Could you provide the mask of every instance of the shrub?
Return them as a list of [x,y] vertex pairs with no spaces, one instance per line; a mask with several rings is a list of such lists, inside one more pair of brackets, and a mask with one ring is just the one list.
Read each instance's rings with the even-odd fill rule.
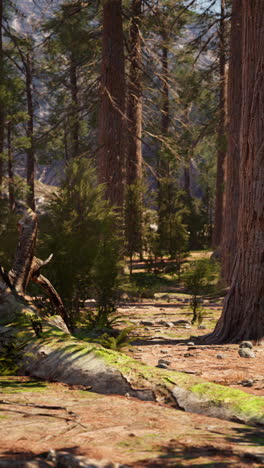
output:
[[68,307],[70,317],[73,327],[78,319],[78,315],[82,305],[82,301],[91,296],[97,299],[99,309],[99,313],[110,313],[115,306],[116,294],[120,279],[120,262],[121,256],[120,239],[118,235],[118,218],[116,213],[104,198],[104,185],[97,185],[95,170],[89,160],[83,159],[76,159],[69,164],[66,173],[66,179],[59,193],[48,207],[45,221],[44,232],[41,241],[41,249],[47,250],[44,255],[54,252],[54,259],[49,268],[49,276]]

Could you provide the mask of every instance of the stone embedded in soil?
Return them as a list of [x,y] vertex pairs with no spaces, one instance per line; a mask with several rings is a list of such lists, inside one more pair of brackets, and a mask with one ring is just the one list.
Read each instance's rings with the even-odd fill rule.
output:
[[246,379],[240,382],[242,386],[247,387],[252,387],[254,384],[254,380],[252,379]]
[[158,360],[158,365],[161,364],[166,364],[164,365],[168,366],[172,363],[171,362],[162,358]]
[[151,321],[143,320],[139,323],[142,325],[149,326],[151,326],[155,324]]
[[187,345],[189,346],[193,346],[196,344],[193,342],[187,342]]
[[242,341],[239,346],[239,348],[246,348],[253,349],[253,345],[251,341]]
[[166,327],[170,328],[174,327],[174,323],[172,322],[166,322]]
[[186,320],[176,320],[178,321],[174,321],[173,324],[176,325],[191,325],[190,321]]
[[161,363],[156,366],[158,368],[167,369],[168,367],[168,365],[164,363]]
[[198,329],[206,329],[206,326],[204,325],[200,325],[199,324]]
[[216,358],[217,356],[217,359],[224,359],[225,357],[225,355],[223,354],[217,354]]
[[254,358],[256,357],[254,351],[252,349],[245,347],[247,348],[239,348],[238,354],[239,352],[240,357],[245,358]]

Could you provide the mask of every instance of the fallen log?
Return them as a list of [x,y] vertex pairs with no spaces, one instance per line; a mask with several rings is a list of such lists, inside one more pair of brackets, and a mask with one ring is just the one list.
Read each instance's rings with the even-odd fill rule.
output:
[[[145,365],[123,354],[111,350],[105,349],[98,344],[90,343],[76,339],[70,334],[62,318],[57,316],[49,318],[41,319],[41,333],[37,337],[32,327],[32,316],[38,317],[38,312],[36,308],[25,300],[26,285],[35,276],[37,271],[40,277],[40,267],[36,269],[37,262],[32,254],[35,242],[34,237],[36,230],[29,229],[28,222],[36,223],[36,219],[30,212],[27,221],[27,229],[31,236],[31,243],[27,242],[27,250],[32,258],[29,263],[18,249],[21,261],[18,269],[14,266],[6,282],[0,280],[0,350],[13,344],[18,351],[17,360],[20,371],[32,376],[48,380],[81,385],[94,392],[105,394],[113,394],[128,395],[142,400],[155,401],[186,411],[200,413],[218,418],[244,422],[251,424],[264,424],[264,398],[251,395],[239,390],[208,382],[183,372],[176,372]],[[61,302],[60,298],[58,310],[61,314]],[[22,226],[20,236],[24,234]],[[23,247],[20,241],[20,249]]]

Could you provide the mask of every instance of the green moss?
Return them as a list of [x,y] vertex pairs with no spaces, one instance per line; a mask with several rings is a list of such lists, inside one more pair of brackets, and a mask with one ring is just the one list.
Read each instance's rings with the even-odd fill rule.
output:
[[36,380],[25,381],[17,380],[6,377],[1,377],[0,380],[0,393],[13,393],[36,392],[40,392],[44,391],[48,389],[48,385],[44,382],[40,382]]
[[249,416],[252,415],[256,416],[259,415],[259,419],[264,418],[264,399],[246,393],[240,390],[211,383],[200,383],[192,386],[190,389],[193,392],[211,399],[215,404],[220,406],[224,403],[229,404],[234,409]]

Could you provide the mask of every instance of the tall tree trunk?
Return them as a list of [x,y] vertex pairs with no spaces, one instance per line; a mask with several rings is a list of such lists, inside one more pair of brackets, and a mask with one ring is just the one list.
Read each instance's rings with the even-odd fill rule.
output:
[[35,161],[34,138],[34,110],[32,90],[33,85],[32,80],[32,54],[28,52],[25,60],[26,80],[27,108],[28,113],[27,134],[29,141],[29,147],[27,150],[27,185],[28,187],[27,202],[30,208],[35,212]]
[[132,19],[130,31],[130,45],[131,49],[130,56],[130,67],[128,93],[128,107],[127,111],[128,119],[128,143],[127,166],[127,184],[130,185],[142,180],[142,145],[141,141],[142,133],[142,87],[141,82],[142,78],[141,65],[141,41],[139,28],[141,19],[141,8],[142,0],[133,0],[132,5]]
[[[1,154],[2,154],[4,147],[4,133],[5,119],[4,104],[3,99],[1,99],[0,106],[0,199],[2,195],[3,172],[3,159]],[[1,85],[3,83],[4,75],[4,69],[3,44],[2,32],[3,12],[3,0],[0,0],[0,81]]]
[[[213,333],[205,338],[207,342],[237,342],[248,339],[259,342],[264,338],[264,203],[264,147],[263,143],[264,123],[264,7],[263,0],[243,0],[241,9],[242,19],[242,99],[240,145],[240,188],[238,226],[238,245],[237,252],[230,290],[226,298],[222,315]],[[237,118],[234,114],[231,118]]]
[[225,0],[221,0],[221,14],[219,30],[219,64],[220,86],[219,109],[219,115],[218,136],[217,141],[218,145],[217,162],[216,187],[215,215],[213,237],[213,247],[216,248],[221,244],[223,221],[224,199],[224,166],[226,150],[226,48],[225,7]]
[[241,107],[242,67],[241,45],[242,41],[241,18],[241,0],[233,0],[231,27],[229,72],[228,81],[228,145],[226,159],[226,179],[225,206],[221,254],[222,260],[222,275],[228,286],[231,282],[232,270],[237,249],[237,226],[239,199],[239,174],[240,152],[240,141]]
[[11,125],[12,124],[8,123],[7,134],[7,141],[8,161],[8,178],[9,198],[9,203],[10,211],[14,211],[15,209],[15,203],[14,182],[13,164],[12,145],[12,132]]
[[112,205],[116,205],[122,210],[124,199],[125,152],[125,78],[123,34],[121,0],[106,0],[103,7],[103,36],[102,55],[101,78],[98,139],[99,143],[98,159],[99,173],[99,181],[106,184],[106,197]]
[[71,156],[74,157],[78,156],[79,152],[79,129],[80,131],[78,110],[79,106],[78,97],[78,88],[77,69],[76,62],[74,58],[75,57],[71,57],[70,66],[70,83],[71,93],[72,107],[71,124],[72,154]]

